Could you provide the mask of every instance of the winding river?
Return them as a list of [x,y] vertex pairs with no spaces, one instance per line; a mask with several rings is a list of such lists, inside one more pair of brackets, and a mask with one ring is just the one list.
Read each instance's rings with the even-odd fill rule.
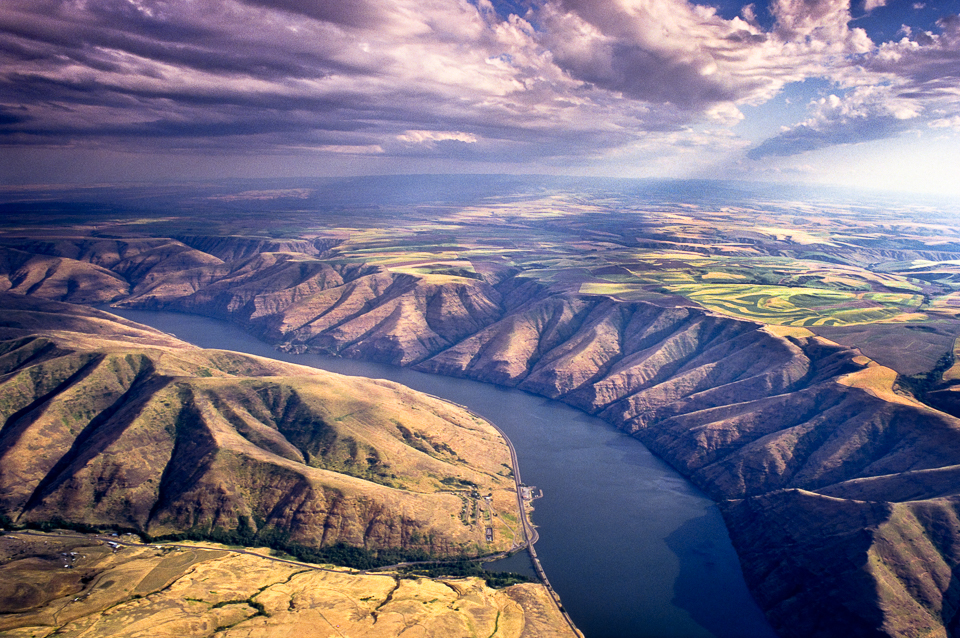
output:
[[[746,589],[740,566],[717,507],[685,479],[653,455],[642,444],[609,425],[561,403],[522,392],[466,380],[436,376],[384,365],[315,355],[291,355],[277,351],[229,323],[192,315],[109,309],[122,316],[157,328],[202,347],[234,350],[310,366],[349,375],[388,379],[461,404],[497,424],[514,443],[525,484],[538,486],[545,495],[534,502],[533,522],[539,530],[538,557],[568,612],[587,638],[771,638],[775,635]],[[524,552],[489,568],[533,572]]]

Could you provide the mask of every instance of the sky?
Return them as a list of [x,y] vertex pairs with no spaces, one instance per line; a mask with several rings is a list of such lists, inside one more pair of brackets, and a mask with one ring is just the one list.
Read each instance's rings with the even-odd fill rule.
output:
[[647,178],[708,178],[827,184],[960,195],[960,0],[782,0],[694,2],[677,0],[1,0],[0,5],[0,184],[92,183],[234,177],[297,177],[410,173],[496,173],[588,175]]

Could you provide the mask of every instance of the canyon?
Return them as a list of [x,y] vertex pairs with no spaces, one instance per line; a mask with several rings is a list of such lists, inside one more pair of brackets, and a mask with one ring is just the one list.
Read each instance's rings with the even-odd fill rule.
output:
[[[598,416],[635,437],[719,503],[751,591],[781,636],[956,636],[960,630],[960,516],[956,475],[960,466],[960,420],[928,397],[953,392],[951,379],[929,377],[934,393],[911,392],[895,368],[897,348],[889,345],[872,360],[856,347],[818,336],[814,324],[749,320],[741,306],[726,314],[675,293],[681,286],[655,294],[601,294],[604,285],[571,280],[557,262],[522,264],[492,255],[454,258],[434,253],[430,269],[380,260],[376,250],[412,251],[394,238],[368,240],[366,252],[344,250],[345,233],[339,230],[271,240],[254,233],[97,236],[77,232],[7,233],[0,243],[0,283],[5,301],[31,299],[193,313],[228,320],[283,350],[370,360],[520,389],[558,400]],[[269,406],[246,390],[223,391],[196,407],[205,379],[191,381],[194,409],[237,413],[223,419],[249,428]],[[407,546],[435,523],[409,514],[372,534],[385,545]],[[880,312],[881,302],[912,303],[892,275],[877,275],[881,292],[841,307]],[[854,246],[849,258],[908,259],[907,252]],[[181,522],[214,506],[158,509]],[[33,517],[50,516],[59,507],[35,509],[46,500],[19,496]],[[646,271],[638,263],[614,272],[592,267],[591,274],[619,277]],[[953,248],[940,246],[940,256],[914,245],[912,257],[946,259]],[[812,251],[807,240],[796,245],[781,236],[776,250]],[[451,551],[464,540],[452,538],[430,545],[430,551]],[[60,483],[48,480],[39,492],[47,499],[55,495]],[[283,463],[310,458],[304,451],[288,450]],[[202,364],[210,370],[230,369],[226,358]],[[496,467],[477,460],[493,481]],[[150,380],[131,367],[127,378]],[[380,442],[369,446],[388,459]],[[734,276],[710,271],[702,277]],[[446,455],[437,441],[434,456]]]

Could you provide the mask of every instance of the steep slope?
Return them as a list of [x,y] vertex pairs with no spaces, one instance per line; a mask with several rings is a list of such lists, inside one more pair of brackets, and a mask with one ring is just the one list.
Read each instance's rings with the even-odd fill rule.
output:
[[460,516],[471,491],[492,495],[492,507],[516,517],[516,499],[506,468],[510,452],[492,427],[450,405],[390,383],[355,379],[233,353],[199,350],[165,335],[96,311],[3,295],[0,340],[0,512],[17,523],[63,520],[73,524],[118,526],[158,535],[181,532],[208,533],[249,529],[265,538],[284,538],[297,545],[326,546],[341,542],[369,549],[400,548],[444,555],[483,552],[510,546],[514,536],[501,517],[493,517],[494,543],[486,543],[482,526]]
[[443,276],[420,278],[362,264],[329,264],[313,256],[331,244],[327,240],[275,242],[235,238],[185,237],[181,239],[210,252],[204,252],[173,239],[96,240],[82,237],[65,237],[54,240],[8,239],[0,250],[0,289],[41,298],[89,303],[118,302],[126,306],[199,313],[241,323],[262,337],[294,351],[308,349],[402,365],[416,363],[446,349],[503,316],[502,295],[488,282],[465,277]]
[[[378,268],[349,266],[335,267],[319,261],[287,254],[266,253],[239,264],[229,274],[185,297],[174,297],[161,303],[155,296],[149,305],[225,318],[244,323],[268,340],[281,343],[288,349],[308,349],[402,365],[418,361],[447,348],[500,316],[499,295],[490,285],[467,278],[453,283],[433,283],[405,275],[395,275]],[[126,303],[136,306],[143,306],[143,297],[134,296]]]
[[751,590],[783,636],[956,636],[960,622],[957,576],[960,572],[960,526],[956,513],[960,500],[960,420],[894,392],[896,374],[869,361],[856,351],[813,337],[782,338],[750,323],[720,318],[695,309],[664,309],[645,304],[570,296],[539,301],[418,366],[423,369],[515,386],[572,403],[630,432],[724,505],[722,509]]
[[[415,277],[364,264],[327,263],[310,253],[261,253],[225,263],[212,255],[191,258],[196,265],[182,271],[139,271],[122,303],[141,307],[175,309],[229,318],[286,349],[320,351],[387,362],[519,388],[571,403],[633,434],[720,502],[751,589],[783,636],[959,635],[956,575],[960,573],[960,528],[956,527],[957,469],[960,465],[960,420],[897,393],[894,373],[873,363],[855,350],[800,331],[789,337],[756,323],[719,316],[700,309],[618,301],[607,297],[555,292],[510,270],[485,281],[461,277]],[[186,383],[178,379],[162,390],[184,422],[175,426],[228,450],[223,423],[277,457],[279,468],[309,466],[312,452],[298,449],[290,435],[282,434],[294,450],[247,424],[247,414],[270,413],[276,403],[199,379]],[[185,500],[204,503],[198,512],[161,502],[146,524],[178,526],[194,520],[219,521],[217,505],[190,493]],[[203,461],[213,477],[249,473],[245,461],[223,455]],[[97,370],[98,362],[74,360],[57,373],[64,378]],[[154,376],[139,363],[125,367],[127,383],[145,383]],[[269,506],[284,522],[293,505],[270,501]],[[352,467],[369,474],[377,466],[356,454]],[[39,287],[17,291],[37,297],[52,294]],[[222,251],[202,243],[205,250],[231,257],[227,239]],[[53,496],[61,483],[50,482],[39,493]],[[331,454],[327,462],[346,467],[346,456]],[[14,361],[29,356],[9,346]],[[233,503],[233,494],[221,494],[216,502]],[[270,431],[283,430],[276,419]]]
[[129,285],[124,279],[111,271],[95,264],[9,249],[0,254],[0,290],[25,295],[34,295],[42,298],[81,303],[101,303],[113,301],[129,294]]
[[250,258],[262,253],[299,253],[307,255],[317,255],[322,253],[339,242],[332,240],[311,240],[298,239],[276,240],[236,236],[232,237],[214,236],[185,236],[174,237],[175,239],[194,249],[213,255],[226,262]]

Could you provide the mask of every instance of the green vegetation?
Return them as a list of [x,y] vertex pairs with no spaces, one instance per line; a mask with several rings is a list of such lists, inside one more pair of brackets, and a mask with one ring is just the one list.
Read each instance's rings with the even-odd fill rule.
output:
[[[269,616],[266,612],[263,604],[257,601],[253,600],[253,597],[245,599],[231,600],[223,601],[213,604],[211,608],[216,609],[224,607],[229,605],[240,604],[248,605],[256,610],[254,616]],[[218,631],[226,627],[216,629]]]
[[[718,312],[770,323],[797,326],[846,325],[901,320],[904,314],[937,310],[936,299],[959,289],[954,267],[943,272],[942,262],[890,259],[887,254],[942,245],[943,237],[930,233],[930,229],[908,223],[898,226],[834,210],[834,218],[817,215],[799,215],[787,205],[753,210],[717,210],[677,204],[655,215],[629,213],[626,199],[586,204],[574,197],[554,197],[515,202],[505,217],[503,207],[494,205],[447,211],[445,218],[433,221],[404,210],[403,224],[388,228],[336,228],[350,236],[333,250],[329,258],[342,263],[374,263],[393,272],[429,277],[478,278],[476,264],[495,257],[526,276],[548,284],[578,282],[582,293],[612,295],[628,300],[680,296]],[[949,237],[954,231],[948,227],[937,228]]]
[[475,561],[459,560],[460,561],[441,562],[428,565],[416,565],[403,567],[398,570],[401,575],[408,577],[421,577],[440,578],[447,577],[451,578],[476,577],[483,578],[491,588],[501,588],[524,582],[532,582],[529,578],[521,574],[510,572],[494,572],[485,570],[479,562]]
[[670,292],[684,296],[699,303],[707,308],[728,314],[778,325],[804,326],[837,325],[867,323],[889,319],[918,308],[923,301],[920,295],[897,293],[852,292],[821,288],[732,284],[712,285],[693,284],[669,286],[665,288]]
[[339,543],[325,547],[309,547],[290,542],[288,535],[271,528],[255,533],[249,523],[241,517],[239,526],[233,530],[214,529],[208,532],[190,532],[143,538],[144,542],[171,541],[209,541],[233,546],[254,547],[267,547],[297,560],[318,564],[329,564],[361,570],[372,570],[404,563],[421,563],[400,568],[400,573],[412,576],[426,576],[431,578],[476,576],[484,578],[491,587],[500,588],[531,580],[523,575],[503,572],[488,572],[475,560],[462,559],[451,561],[440,560],[421,550],[387,549],[371,550]]
[[266,547],[281,552],[300,561],[321,564],[329,564],[363,570],[374,569],[405,562],[436,560],[423,550],[389,549],[372,550],[340,543],[324,547],[313,547],[291,542],[287,532],[270,527],[255,531],[246,519],[240,517],[238,527],[232,530],[226,530],[217,528],[207,531],[191,531],[154,537],[146,536],[145,542],[167,541],[174,542],[188,540],[214,542],[232,546],[249,547]]
[[935,367],[926,373],[911,375],[897,375],[896,385],[908,391],[920,401],[929,402],[926,394],[941,384],[944,373],[955,364],[955,354],[951,351],[943,355],[938,361]]
[[465,479],[454,477],[444,477],[440,482],[445,485],[451,486],[455,486],[466,489],[473,489],[477,488],[477,484],[475,482]]
[[398,421],[394,420],[396,426],[404,441],[409,445],[415,449],[436,458],[452,457],[456,458],[458,455],[445,441],[437,440],[433,437],[426,435],[421,432],[413,431]]
[[0,526],[9,530],[33,530],[47,532],[61,530],[87,534],[96,534],[111,533],[136,535],[142,542],[149,543],[149,536],[139,531],[128,527],[113,525],[93,525],[69,521],[56,517],[44,521],[34,522],[15,523],[9,516],[0,513]]

